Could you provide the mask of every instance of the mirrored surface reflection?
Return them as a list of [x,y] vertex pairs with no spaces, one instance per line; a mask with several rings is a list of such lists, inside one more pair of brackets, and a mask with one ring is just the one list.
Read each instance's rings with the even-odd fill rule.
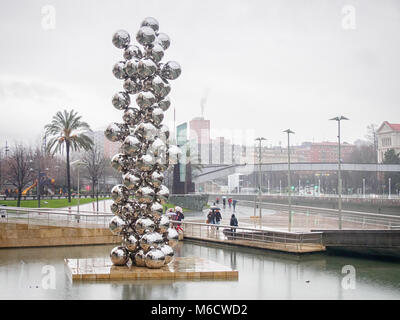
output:
[[[64,258],[100,258],[107,259],[112,245],[42,248],[0,249],[0,299],[172,299],[288,299],[400,299],[400,280],[399,263],[378,261],[376,260],[315,254],[299,256],[253,249],[209,244],[191,241],[180,242],[176,249],[176,256],[198,256],[238,270],[239,280],[135,280],[123,281],[71,282],[64,268]],[[353,266],[355,271],[355,289],[349,288],[349,274],[342,273],[345,266]],[[54,269],[54,280],[50,271]]]

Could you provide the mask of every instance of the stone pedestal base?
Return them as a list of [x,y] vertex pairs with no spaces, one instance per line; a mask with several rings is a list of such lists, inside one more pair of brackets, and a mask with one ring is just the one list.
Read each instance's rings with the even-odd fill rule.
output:
[[113,266],[109,258],[70,259],[65,259],[66,271],[72,281],[89,280],[121,280],[144,279],[222,279],[238,280],[238,271],[203,258],[195,257],[175,257],[169,264],[159,269],[151,269],[143,267],[131,266]]

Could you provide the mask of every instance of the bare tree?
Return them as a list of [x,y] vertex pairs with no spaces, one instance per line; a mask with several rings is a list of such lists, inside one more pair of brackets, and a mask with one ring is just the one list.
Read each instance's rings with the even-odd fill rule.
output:
[[375,154],[374,162],[377,163],[377,159],[378,142],[377,133],[378,125],[374,124],[371,124],[367,126],[367,133],[365,136],[370,144],[371,146],[372,144]]
[[90,182],[92,186],[92,197],[95,197],[95,192],[96,184],[99,183],[101,177],[104,175],[106,166],[107,160],[100,152],[97,147],[93,147],[93,148],[85,153],[82,160],[85,164],[86,169],[84,175]]
[[16,144],[12,151],[11,155],[7,160],[6,167],[7,165],[6,177],[7,181],[11,184],[16,187],[17,191],[17,206],[20,206],[21,197],[23,189],[31,182],[33,178],[30,170],[31,166],[30,161],[32,157],[31,151],[29,150],[21,144]]

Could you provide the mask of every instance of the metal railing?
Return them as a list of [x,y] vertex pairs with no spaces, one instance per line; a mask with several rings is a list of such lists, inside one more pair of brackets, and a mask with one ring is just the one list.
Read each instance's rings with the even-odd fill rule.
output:
[[94,228],[101,228],[108,227],[109,221],[113,214],[100,212],[98,213],[94,213],[90,211],[83,211],[77,212],[76,210],[66,209],[43,208],[39,209],[30,208],[8,207],[0,207],[0,222],[15,223],[25,223],[29,225],[67,226],[75,227]]
[[[381,227],[385,229],[391,229],[395,226],[400,226],[400,216],[382,214],[378,214],[344,210],[342,210],[342,220],[344,221],[357,223],[362,225],[363,228],[367,228],[373,226]],[[336,209],[321,208],[292,205],[292,212],[295,214],[301,214],[338,219],[338,210]],[[269,203],[263,202],[256,202],[257,206],[262,208],[284,212],[288,212],[288,205],[284,204]],[[241,200],[239,204],[247,206],[254,206],[254,201]]]
[[237,227],[226,225],[220,225],[194,222],[174,221],[170,221],[175,225],[180,224],[185,238],[189,238],[201,240],[209,240],[218,242],[233,243],[273,249],[282,249],[285,251],[298,251],[296,252],[306,251],[313,248],[321,248],[323,245],[322,232],[289,232],[243,227]]
[[[287,232],[244,227],[237,227],[225,225],[218,225],[194,222],[176,221],[171,220],[171,224],[176,226],[180,224],[186,237],[202,240],[209,240],[236,243],[253,246],[289,251],[302,251],[314,246],[322,246],[322,232]],[[31,225],[63,226],[91,228],[108,228],[110,218],[114,216],[113,214],[100,212],[96,213],[89,211],[82,211],[78,212],[70,209],[35,208],[2,207],[0,210],[0,223],[21,223]]]

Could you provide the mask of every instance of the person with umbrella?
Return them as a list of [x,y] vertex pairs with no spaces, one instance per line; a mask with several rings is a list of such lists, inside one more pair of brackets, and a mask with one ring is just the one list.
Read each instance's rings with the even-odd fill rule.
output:
[[[180,220],[184,219],[183,210],[181,207],[177,206],[175,208],[175,220],[178,221],[182,221]],[[177,231],[181,230],[183,233],[183,230],[180,223],[176,225],[176,229]]]

